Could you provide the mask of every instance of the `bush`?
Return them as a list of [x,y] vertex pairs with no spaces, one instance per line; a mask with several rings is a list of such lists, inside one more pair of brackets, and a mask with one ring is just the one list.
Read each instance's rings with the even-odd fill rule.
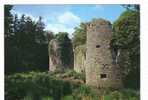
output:
[[119,91],[115,91],[111,93],[110,96],[112,99],[117,100],[121,100],[122,99],[122,95]]
[[61,99],[64,100],[74,100],[74,97],[70,95],[69,96],[65,96]]
[[95,92],[93,88],[90,87],[85,85],[81,85],[81,86],[74,90],[73,92],[73,96],[75,99],[76,100],[98,100],[99,96],[97,92]]
[[68,70],[64,73],[69,77],[74,77],[74,79],[80,79],[84,81],[85,79],[85,74],[83,73],[78,73],[73,70]]
[[[72,81],[65,81],[61,79],[63,78],[57,78],[54,76],[58,74],[59,73],[53,74],[55,73],[39,72],[31,72],[29,73],[20,73],[8,76],[5,77],[5,99],[8,100],[96,100],[104,98],[104,100],[139,100],[140,96],[139,97],[139,92],[129,89],[119,90],[103,89],[98,89],[87,86],[84,84],[73,83]],[[77,77],[77,73],[76,73],[73,71],[67,71],[64,73],[62,73],[67,75],[67,77]],[[58,75],[62,75],[61,73]]]
[[29,72],[31,73],[27,73],[15,74],[10,76],[6,76],[5,79],[5,96],[6,100],[14,100],[18,99],[19,100],[25,98],[33,98],[33,100],[41,100],[42,97],[46,97],[49,96],[53,97],[54,100],[58,100],[65,95],[71,94],[72,93],[72,89],[77,87],[77,84],[75,84],[52,77],[49,73],[41,73]]
[[139,93],[134,90],[126,89],[127,90],[123,90],[117,91],[118,90],[114,91],[110,92],[110,93],[105,95],[105,100],[140,100],[140,96]]

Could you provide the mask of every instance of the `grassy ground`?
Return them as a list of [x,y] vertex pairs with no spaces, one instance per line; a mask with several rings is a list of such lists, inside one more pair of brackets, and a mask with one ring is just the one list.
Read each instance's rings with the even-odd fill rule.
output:
[[50,72],[37,72],[21,73],[13,74],[15,75],[10,75],[5,77],[5,99],[8,100],[139,100],[140,95],[139,92],[140,91],[128,89],[117,90],[105,89],[100,90],[90,87],[86,86],[84,82],[85,78],[83,74],[79,74],[73,71],[69,71],[61,72],[57,71],[59,72],[48,73]]

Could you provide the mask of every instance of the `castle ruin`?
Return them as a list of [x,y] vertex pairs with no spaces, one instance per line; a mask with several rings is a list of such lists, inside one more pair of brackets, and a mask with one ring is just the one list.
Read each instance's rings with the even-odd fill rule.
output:
[[103,19],[96,19],[98,20],[94,20],[90,23],[88,23],[87,28],[87,37],[86,48],[87,46],[86,55],[86,64],[85,68],[86,74],[86,84],[92,86],[96,86],[99,88],[106,88],[108,87],[113,88],[117,88],[122,87],[121,75],[121,71],[117,63],[114,63],[114,61],[112,55],[110,44],[112,37],[112,26],[110,22]]
[[[65,45],[62,43],[57,39],[52,39],[49,43],[48,50],[49,48],[49,71],[58,71],[56,70],[60,71],[64,71],[66,69],[73,69],[73,60],[74,62],[73,57],[73,50],[71,42],[70,41],[68,42],[70,43],[66,42],[67,44]],[[67,46],[68,44],[68,48]]]
[[[76,47],[74,50],[74,69],[75,71],[80,73],[84,72],[86,76],[86,83],[87,85],[96,87],[101,88],[121,88],[122,86],[122,81],[121,70],[118,64],[117,59],[116,53],[114,51],[111,47],[110,45],[112,38],[112,26],[110,22],[103,19],[96,19],[87,24],[87,40],[85,45],[81,45]],[[60,46],[57,40],[53,39],[50,43],[49,60],[49,69],[50,71],[54,71],[57,69],[65,69],[65,68],[62,63],[62,59],[59,57],[61,56],[59,51],[60,47]]]
[[79,73],[81,73],[85,72],[85,68],[86,58],[86,45],[79,45],[81,46],[77,46],[74,51],[74,70]]
[[48,49],[49,49],[49,71],[54,71],[58,69],[62,69],[63,65],[62,67],[62,62],[60,56],[61,56],[59,50],[60,50],[60,46],[58,41],[55,39],[54,39],[50,41]]

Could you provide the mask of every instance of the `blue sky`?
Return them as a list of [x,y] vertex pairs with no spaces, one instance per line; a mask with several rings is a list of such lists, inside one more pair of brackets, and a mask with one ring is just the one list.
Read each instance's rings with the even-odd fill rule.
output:
[[20,15],[24,14],[27,16],[28,16],[32,17],[33,20],[38,20],[38,17],[41,16],[42,16],[44,22],[46,26],[45,25],[45,30],[49,30],[55,32],[55,33],[62,32],[68,32],[70,35],[71,36],[74,31],[74,28],[80,24],[82,22],[86,22],[90,21],[94,18],[102,18],[108,20],[112,23],[116,20],[125,9],[120,5],[14,5],[12,12],[14,14],[18,14],[18,16],[22,16]]

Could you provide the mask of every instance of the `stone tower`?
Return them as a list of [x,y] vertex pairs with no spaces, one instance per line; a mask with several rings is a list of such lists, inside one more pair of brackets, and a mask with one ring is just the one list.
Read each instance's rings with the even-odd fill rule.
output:
[[115,63],[114,63],[110,46],[110,44],[112,36],[112,26],[110,22],[103,19],[96,19],[89,23],[88,22],[87,29],[87,40],[86,45],[87,49],[86,54],[86,70],[85,68],[86,74],[86,84],[92,86],[94,86],[100,88],[109,88],[107,87],[114,88],[118,88],[122,87],[121,72],[119,66]]

